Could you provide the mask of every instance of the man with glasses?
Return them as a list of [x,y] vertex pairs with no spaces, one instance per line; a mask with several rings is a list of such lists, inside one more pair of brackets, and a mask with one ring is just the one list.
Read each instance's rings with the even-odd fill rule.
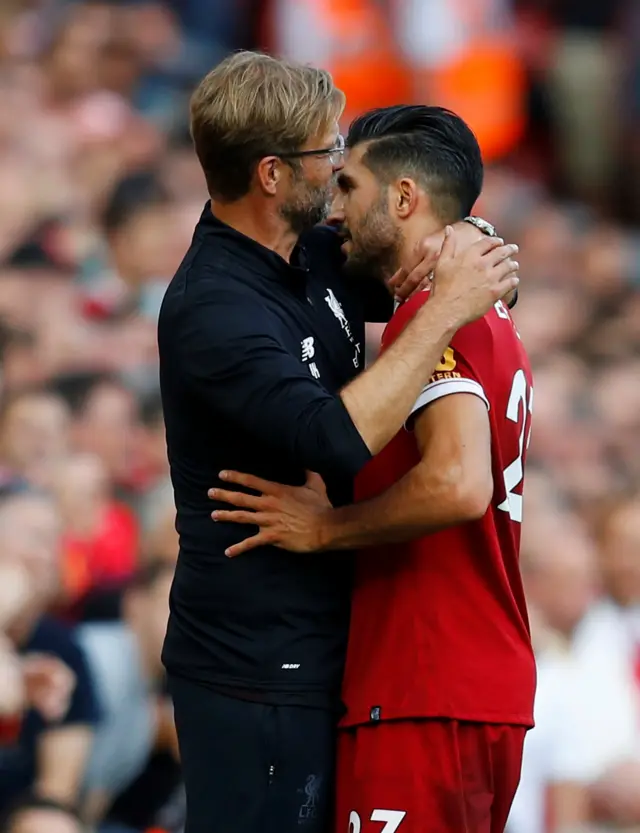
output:
[[168,289],[159,320],[160,373],[170,466],[176,501],[180,551],[170,599],[171,613],[163,653],[174,705],[187,798],[187,833],[325,833],[330,825],[335,731],[349,615],[350,567],[344,556],[298,559],[268,546],[243,559],[229,560],[224,551],[253,531],[251,526],[212,524],[208,491],[223,469],[239,470],[293,485],[303,484],[306,470],[320,472],[335,506],[352,501],[353,476],[396,434],[457,328],[480,315],[517,284],[514,248],[485,237],[471,245],[463,230],[454,231],[454,256],[437,264],[434,297],[385,355],[363,374],[364,321],[375,314],[376,298],[384,299],[382,314],[391,313],[385,287],[351,285],[342,278],[340,242],[333,230],[314,227],[326,218],[345,145],[337,130],[345,98],[325,71],[288,64],[263,55],[240,53],[229,57],[205,78],[191,100],[191,129],[211,198],[195,231],[192,246]]

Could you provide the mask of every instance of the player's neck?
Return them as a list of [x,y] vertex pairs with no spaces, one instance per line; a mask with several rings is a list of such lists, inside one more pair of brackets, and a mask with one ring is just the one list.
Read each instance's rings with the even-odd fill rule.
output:
[[391,264],[390,268],[384,270],[383,278],[385,285],[391,294],[394,295],[394,290],[389,287],[389,281],[401,267],[411,264],[415,265],[416,252],[420,243],[425,237],[430,235],[439,230],[439,228],[430,228],[429,224],[421,223],[407,223],[403,231],[403,240],[402,244],[399,248],[396,262]]
[[254,240],[263,246],[275,252],[288,262],[299,237],[293,232],[287,223],[279,214],[276,209],[265,209],[264,205],[258,205],[252,199],[242,199],[231,203],[223,203],[211,201],[211,211],[216,218],[242,234]]
[[424,212],[420,215],[413,215],[411,219],[404,223],[403,230],[402,264],[406,263],[415,258],[415,254],[420,244],[425,238],[444,231],[444,225],[438,220],[430,215],[425,216]]

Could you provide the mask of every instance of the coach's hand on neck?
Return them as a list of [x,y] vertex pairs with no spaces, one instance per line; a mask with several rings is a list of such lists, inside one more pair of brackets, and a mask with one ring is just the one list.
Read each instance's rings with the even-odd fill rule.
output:
[[[392,277],[388,283],[389,290],[399,302],[404,302],[416,292],[430,288],[434,270],[441,253],[445,237],[444,229],[440,231],[422,238],[414,248],[412,255]],[[456,248],[459,253],[485,237],[477,227],[467,222],[461,221],[453,225],[456,238]],[[511,300],[509,295],[505,301]]]

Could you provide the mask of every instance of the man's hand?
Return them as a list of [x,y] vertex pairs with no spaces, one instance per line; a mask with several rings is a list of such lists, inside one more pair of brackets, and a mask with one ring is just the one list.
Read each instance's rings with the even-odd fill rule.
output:
[[48,722],[56,722],[62,719],[69,709],[70,701],[76,682],[73,672],[60,660],[54,656],[34,653],[25,656],[22,663],[22,668],[27,705],[39,712],[43,719]]
[[230,471],[220,472],[220,479],[230,483],[234,483],[260,493],[256,495],[215,488],[208,491],[210,499],[230,504],[240,508],[233,510],[217,510],[212,513],[213,521],[257,525],[260,532],[225,550],[227,557],[234,557],[261,546],[270,545],[294,552],[305,553],[322,549],[322,521],[324,513],[332,508],[322,477],[309,471],[304,487],[293,487],[272,482],[251,475]]
[[460,252],[457,246],[456,232],[449,226],[445,231],[445,240],[442,251],[435,268],[432,293],[439,300],[451,323],[460,327],[483,316],[497,301],[510,294],[520,282],[517,274],[520,265],[513,258],[518,251],[516,244],[504,245],[499,238],[485,237]]
[[409,273],[406,268],[398,272],[392,279],[393,285],[402,284],[402,297],[408,297],[412,292],[429,284],[428,277],[431,271],[434,277],[432,285],[434,293],[445,302],[453,324],[458,327],[484,315],[498,300],[512,295],[520,281],[517,275],[519,264],[513,257],[519,250],[515,244],[505,245],[501,238],[489,238],[470,225],[462,222],[462,226],[469,226],[470,231],[449,227],[445,229],[444,243],[433,267],[429,269],[439,242],[436,236],[424,240],[419,247],[424,256]]

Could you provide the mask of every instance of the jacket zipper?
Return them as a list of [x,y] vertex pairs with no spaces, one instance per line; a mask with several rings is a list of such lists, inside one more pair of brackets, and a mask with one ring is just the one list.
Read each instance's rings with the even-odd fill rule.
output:
[[275,767],[272,763],[268,769],[268,783],[270,787],[273,783],[275,774]]

